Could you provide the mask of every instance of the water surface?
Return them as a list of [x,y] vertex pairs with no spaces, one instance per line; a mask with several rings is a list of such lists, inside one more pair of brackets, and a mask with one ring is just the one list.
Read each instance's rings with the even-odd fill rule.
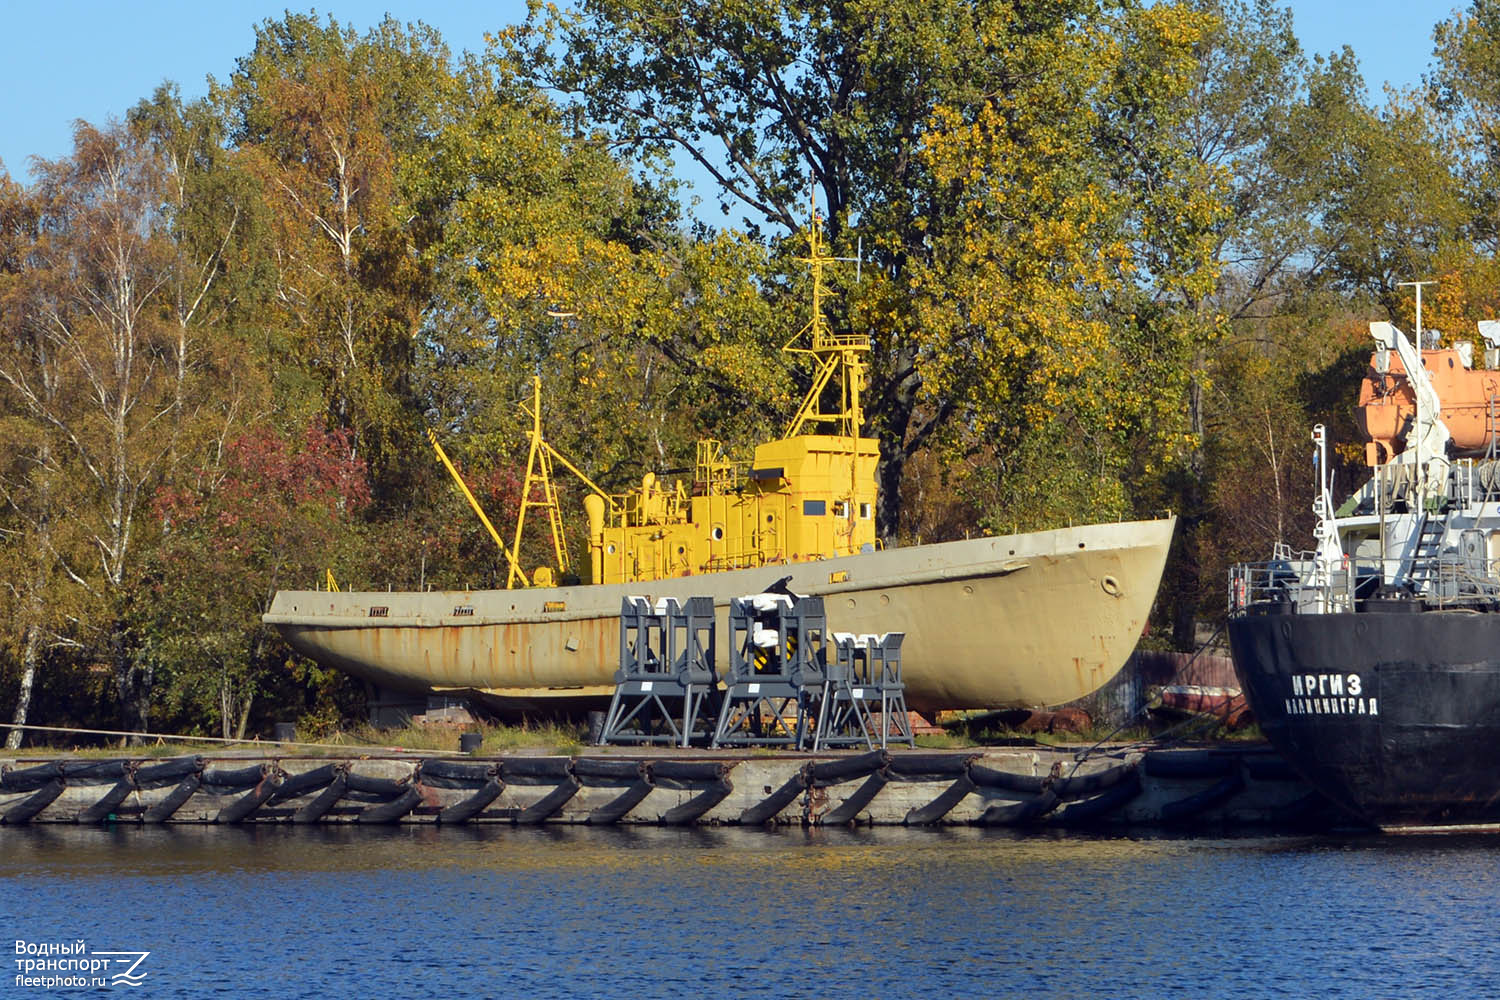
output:
[[[9,963],[15,942],[86,941],[90,950],[149,950],[142,987],[95,990],[165,997],[489,996],[654,998],[684,996],[1142,998],[1165,997],[1462,997],[1500,989],[1500,839],[1118,839],[973,831],[787,831],[633,829],[174,827],[95,829],[40,827],[0,830],[0,931]],[[0,996],[85,995],[90,990],[17,987],[9,964]]]

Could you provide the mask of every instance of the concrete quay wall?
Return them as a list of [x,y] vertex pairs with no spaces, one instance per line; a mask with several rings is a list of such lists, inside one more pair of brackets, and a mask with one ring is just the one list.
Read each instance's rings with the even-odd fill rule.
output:
[[392,756],[324,757],[281,755],[95,759],[23,757],[0,761],[0,829],[35,823],[491,823],[634,824],[971,825],[1036,828],[1321,828],[1348,822],[1262,745],[1186,749],[1104,749],[1078,761],[1076,749],[1018,748],[951,751],[902,750],[814,755],[778,752],[586,751],[572,757],[514,754],[491,758]]

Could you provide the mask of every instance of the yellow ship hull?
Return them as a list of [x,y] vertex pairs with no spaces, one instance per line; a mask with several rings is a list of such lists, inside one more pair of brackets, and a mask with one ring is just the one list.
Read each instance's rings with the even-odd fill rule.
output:
[[823,596],[829,630],[859,633],[903,632],[902,661],[908,704],[918,710],[1057,705],[1085,696],[1111,680],[1134,648],[1155,599],[1175,521],[1171,519],[1116,523],[902,548],[815,561],[637,583],[514,590],[411,592],[281,591],[264,617],[300,653],[388,689],[415,693],[469,691],[494,699],[539,700],[608,697],[619,660],[619,608],[625,595],[689,597],[710,594],[720,610],[722,643],[729,599],[760,591],[788,574],[793,592]]

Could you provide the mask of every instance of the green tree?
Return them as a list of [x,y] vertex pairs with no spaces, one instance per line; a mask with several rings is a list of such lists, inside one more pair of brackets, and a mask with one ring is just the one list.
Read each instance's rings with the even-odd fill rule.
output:
[[422,390],[448,431],[460,436],[450,447],[481,477],[520,478],[526,427],[516,402],[529,398],[532,375],[544,378],[544,421],[550,438],[606,488],[623,488],[647,471],[691,464],[695,431],[708,428],[738,444],[768,435],[790,392],[775,350],[801,319],[778,314],[757,284],[771,266],[761,246],[730,233],[701,239],[684,235],[660,179],[632,176],[599,133],[589,132],[517,74],[513,52],[494,51],[467,63],[449,121],[433,143],[424,201],[442,233],[426,255],[438,279],[422,340]]
[[[1047,376],[1026,371],[1100,342],[1111,325],[1094,274],[1081,274],[1056,290],[1047,281],[1100,247],[1109,226],[1128,247],[1098,263],[1121,274],[1126,257],[1161,290],[1192,275],[1200,260],[1191,232],[1211,213],[1182,189],[1181,166],[1152,159],[1173,143],[1168,98],[1183,86],[1181,59],[1201,30],[1193,17],[1170,5],[1138,12],[1109,2],[1010,3],[961,0],[920,6],[885,3],[667,6],[656,0],[589,0],[574,13],[541,19],[507,38],[535,64],[539,81],[578,97],[581,107],[623,144],[644,156],[685,155],[715,178],[724,204],[745,210],[752,235],[764,227],[794,232],[804,219],[806,183],[817,188],[836,252],[852,255],[857,229],[869,259],[866,283],[848,290],[843,314],[875,338],[868,416],[881,441],[879,532],[891,536],[899,524],[903,471],[910,456],[939,438],[962,439],[965,424],[1014,404],[1016,383],[1042,385]],[[1026,234],[1040,259],[1006,259],[1002,236],[1029,229],[1022,212],[1039,205],[1046,213]],[[1141,346],[1185,335],[1170,326],[1129,333]],[[1131,189],[1141,179],[1158,182],[1145,202],[1125,208]],[[964,282],[981,271],[1007,284],[1002,294],[991,281],[981,290]],[[1036,350],[1023,361],[1016,347],[1030,337]],[[1022,154],[1021,164],[993,159],[1003,150]],[[1070,310],[1067,319],[1043,316],[1059,304]],[[1064,160],[1079,149],[1086,154],[1074,170]],[[1055,343],[1043,327],[1067,333]],[[967,245],[974,235],[992,250]],[[548,57],[554,37],[563,51]]]
[[424,165],[427,146],[442,125],[450,74],[448,52],[435,31],[421,24],[406,28],[389,18],[366,34],[308,15],[290,14],[257,28],[255,48],[213,93],[227,124],[227,137],[260,182],[273,219],[269,255],[274,267],[274,294],[279,319],[294,332],[289,346],[295,362],[317,380],[332,425],[353,431],[354,448],[369,461],[380,502],[399,495],[417,436],[411,382],[414,346],[431,293],[431,270],[421,264],[421,252],[432,238],[427,218],[411,210],[411,175]]
[[270,425],[251,427],[228,442],[222,459],[190,480],[193,486],[163,487],[153,498],[153,514],[163,525],[163,537],[146,557],[131,627],[140,638],[143,656],[156,665],[162,706],[183,730],[202,730],[204,719],[217,718],[221,737],[243,738],[258,707],[263,714],[301,712],[318,708],[312,697],[311,672],[305,665],[296,665],[284,644],[260,619],[278,589],[311,579],[334,561],[358,551],[361,539],[358,516],[370,499],[363,462],[351,458],[345,434],[310,426],[301,442],[288,442]]

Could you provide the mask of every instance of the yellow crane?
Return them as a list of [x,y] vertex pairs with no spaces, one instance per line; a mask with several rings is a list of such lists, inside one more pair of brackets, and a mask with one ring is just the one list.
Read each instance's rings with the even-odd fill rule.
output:
[[[616,507],[613,499],[546,440],[541,422],[541,378],[533,375],[530,406],[523,402],[519,408],[531,418],[527,467],[522,486],[513,546],[507,547],[483,508],[441,446],[433,430],[427,429],[428,437],[442,463],[506,559],[509,567],[506,589],[513,589],[518,579],[523,587],[552,586],[570,572],[571,564],[566,544],[561,505],[552,478],[552,463],[556,461],[576,476],[612,510]],[[529,578],[521,566],[519,557],[527,511],[532,508],[546,509],[554,556],[558,562],[556,574],[550,567],[538,567]],[[539,491],[542,499],[531,499]]]

